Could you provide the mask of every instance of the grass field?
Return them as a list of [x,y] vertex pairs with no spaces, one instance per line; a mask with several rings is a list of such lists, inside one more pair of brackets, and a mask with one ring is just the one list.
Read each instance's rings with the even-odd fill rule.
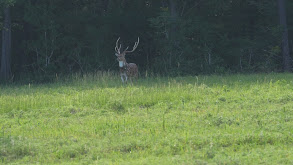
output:
[[146,78],[140,79],[132,85],[122,85],[118,77],[100,75],[89,75],[82,78],[72,78],[48,84],[4,85],[0,86],[0,163],[5,164],[144,164],[293,164],[293,74],[265,74],[243,75],[209,76],[166,78]]

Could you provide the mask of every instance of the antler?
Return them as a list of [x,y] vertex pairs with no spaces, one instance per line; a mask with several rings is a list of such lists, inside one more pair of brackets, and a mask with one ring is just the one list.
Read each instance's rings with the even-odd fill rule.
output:
[[119,37],[116,42],[116,44],[115,49],[116,53],[120,54],[121,44],[120,45],[118,49],[118,43],[120,39],[120,37]]
[[139,43],[139,38],[138,36],[138,41],[136,42],[135,43],[132,50],[131,51],[127,51],[127,49],[130,47],[127,47],[124,51],[124,53],[130,53],[134,51],[135,51],[135,50],[137,47]]

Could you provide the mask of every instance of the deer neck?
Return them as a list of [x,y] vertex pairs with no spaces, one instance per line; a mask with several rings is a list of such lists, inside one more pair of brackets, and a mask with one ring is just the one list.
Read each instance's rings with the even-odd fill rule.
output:
[[127,68],[128,64],[126,61],[127,60],[123,61],[119,61],[119,67],[120,69],[124,69]]

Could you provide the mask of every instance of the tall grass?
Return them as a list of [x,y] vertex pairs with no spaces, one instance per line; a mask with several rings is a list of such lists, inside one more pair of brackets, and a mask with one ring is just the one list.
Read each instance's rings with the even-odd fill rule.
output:
[[123,85],[120,81],[119,76],[109,72],[79,76],[75,75],[65,78],[56,78],[53,83],[47,84],[4,85],[0,87],[0,161],[4,164],[10,163],[31,164],[156,164],[160,163],[183,164],[293,164],[293,144],[293,76],[289,74],[266,74],[184,77],[167,78],[153,77],[142,78],[131,84]]

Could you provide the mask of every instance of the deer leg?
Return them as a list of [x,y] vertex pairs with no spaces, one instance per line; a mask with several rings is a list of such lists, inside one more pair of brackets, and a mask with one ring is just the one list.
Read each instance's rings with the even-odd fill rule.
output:
[[131,84],[132,84],[132,77],[129,77],[128,79]]
[[124,82],[123,74],[120,74],[122,82],[123,84]]

